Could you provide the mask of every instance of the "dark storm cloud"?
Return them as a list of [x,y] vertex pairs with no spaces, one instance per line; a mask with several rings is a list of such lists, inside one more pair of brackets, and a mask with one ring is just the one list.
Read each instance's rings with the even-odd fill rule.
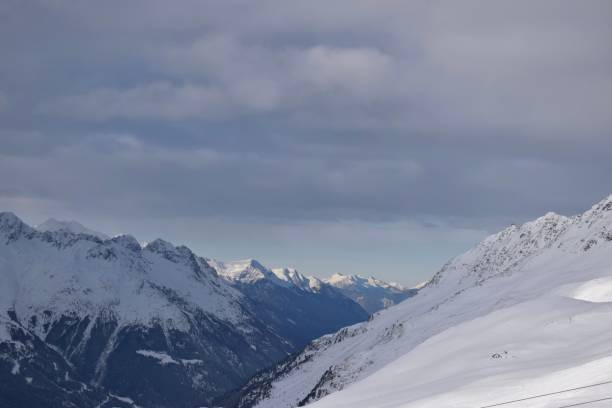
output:
[[612,8],[608,1],[408,2],[315,1],[305,2],[177,2],[148,1],[84,3],[57,0],[34,2],[6,1],[0,8],[0,139],[0,195],[9,200],[27,200],[117,217],[164,217],[176,215],[269,220],[331,221],[335,220],[388,221],[435,218],[462,225],[489,225],[491,220],[524,219],[549,210],[573,213],[612,191],[608,179],[612,169],[608,154],[612,149],[612,53],[610,48]]

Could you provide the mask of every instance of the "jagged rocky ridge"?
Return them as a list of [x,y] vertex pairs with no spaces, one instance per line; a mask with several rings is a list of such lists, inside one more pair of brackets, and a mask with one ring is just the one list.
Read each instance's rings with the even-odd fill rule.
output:
[[[434,339],[452,337],[447,331],[486,316],[496,316],[495,311],[541,309],[543,314],[566,308],[574,313],[603,301],[602,308],[612,299],[601,282],[610,278],[609,264],[612,257],[612,195],[581,215],[567,217],[551,213],[522,225],[513,225],[487,238],[474,248],[448,262],[417,295],[395,306],[375,314],[370,321],[355,325],[313,341],[304,351],[253,378],[243,389],[236,407],[283,408],[301,406],[323,399],[314,405],[318,407],[341,407],[406,406],[444,406],[437,400],[428,405],[418,401],[422,398],[433,398],[474,379],[461,371],[471,360],[455,365],[438,359],[457,359],[461,357],[448,354],[452,339],[444,349],[436,349]],[[439,364],[439,368],[421,372],[420,376],[407,378],[397,374],[411,371],[411,365],[389,364],[399,359],[419,362],[419,355],[410,352],[427,344],[430,364]],[[487,374],[482,381],[491,376],[489,355],[503,357],[504,351],[482,351],[484,360],[476,360]],[[593,338],[593,343],[599,345],[599,352],[609,356],[612,352],[604,347],[608,342]],[[586,287],[595,287],[594,294],[575,295]],[[497,338],[483,338],[494,344],[502,343],[508,334]],[[457,338],[456,343],[469,346],[469,339]],[[451,395],[445,404],[456,405],[458,400]],[[480,399],[460,406],[483,405]],[[546,353],[562,353],[565,349],[557,350],[552,346]],[[586,350],[582,361],[589,361],[591,350]],[[588,328],[594,332],[601,331],[600,324]],[[572,340],[570,331],[567,340],[580,344],[581,340]],[[485,398],[495,400],[496,395],[486,394]],[[526,363],[530,373],[538,370]],[[572,322],[571,313],[563,322]],[[359,381],[360,385],[354,388],[349,385]],[[466,400],[477,391],[467,393]],[[510,392],[517,387],[510,383]],[[541,363],[542,368],[553,364]],[[455,376],[445,377],[447,371]],[[523,321],[530,321],[527,313]],[[540,329],[542,323],[533,323]],[[580,335],[581,329],[573,334]]]
[[37,230],[43,232],[51,232],[62,231],[69,232],[75,234],[80,234],[91,235],[104,240],[111,238],[103,233],[96,231],[90,229],[75,221],[64,221],[58,220],[54,218],[50,218],[42,223],[33,227]]
[[339,328],[366,320],[369,314],[356,303],[331,286],[324,283],[317,278],[304,276],[294,269],[268,269],[254,259],[228,263],[212,262],[219,274],[228,280],[230,284],[250,299],[259,316],[282,337],[300,349],[313,339],[335,331]]
[[323,281],[338,289],[346,296],[352,299],[363,307],[367,311],[371,314],[383,309],[394,305],[416,294],[419,290],[415,288],[405,288],[401,285],[396,283],[388,283],[372,277],[366,278],[356,275],[345,275],[338,273]]
[[[229,283],[204,259],[183,246],[175,246],[162,240],[156,240],[143,247],[131,236],[125,235],[107,239],[62,228],[44,232],[33,229],[11,213],[0,213],[0,380],[0,406],[91,407],[121,406],[174,407],[206,406],[214,398],[240,386],[257,371],[295,351],[310,339],[364,318],[366,314],[358,305],[336,293],[338,298],[322,297],[331,307],[325,313],[337,316],[335,321],[309,327],[294,337],[287,328],[295,325],[275,314],[275,308]],[[294,299],[316,297],[319,293],[302,291],[293,284],[271,294],[284,296],[284,306],[303,305]],[[309,320],[316,323],[316,315]]]

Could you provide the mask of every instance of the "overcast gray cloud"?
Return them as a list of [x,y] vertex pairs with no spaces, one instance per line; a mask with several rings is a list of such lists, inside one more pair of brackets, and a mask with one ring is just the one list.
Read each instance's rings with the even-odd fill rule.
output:
[[[0,205],[38,223],[45,216],[72,217],[119,232],[126,229],[146,239],[159,235],[182,239],[213,256],[261,256],[273,264],[289,263],[309,269],[304,272],[326,274],[344,267],[362,273],[381,273],[408,283],[433,273],[441,263],[485,234],[513,221],[518,223],[550,210],[574,214],[612,191],[608,178],[611,173],[612,87],[612,5],[607,1],[338,1],[283,2],[279,1],[145,1],[85,3],[59,0],[25,2],[10,0],[0,5]],[[390,229],[406,238],[383,240],[380,233]],[[288,248],[287,235],[301,236],[297,245]],[[269,238],[254,242],[253,229]],[[334,258],[325,248],[339,248]],[[441,237],[453,236],[452,244]]]
[[6,110],[8,107],[8,101],[5,95],[0,91],[0,111]]

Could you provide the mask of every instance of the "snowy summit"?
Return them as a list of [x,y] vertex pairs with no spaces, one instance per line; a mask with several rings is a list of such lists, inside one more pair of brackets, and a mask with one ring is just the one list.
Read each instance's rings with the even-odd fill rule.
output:
[[75,221],[60,221],[54,218],[50,218],[44,222],[40,224],[35,226],[34,228],[42,232],[49,231],[51,232],[63,230],[75,234],[82,234],[94,236],[103,240],[109,239],[110,237],[103,233],[96,231],[90,229]]
[[356,275],[345,275],[337,273],[324,280],[324,282],[339,289],[343,293],[361,305],[366,310],[370,313],[374,313],[380,310],[394,305],[417,293],[418,289],[408,289],[394,282],[388,283],[373,277],[366,278]]

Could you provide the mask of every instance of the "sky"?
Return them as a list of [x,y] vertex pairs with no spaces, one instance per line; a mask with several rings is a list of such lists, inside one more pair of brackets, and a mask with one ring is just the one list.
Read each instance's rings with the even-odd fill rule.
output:
[[606,0],[410,1],[311,0],[306,2],[271,1],[174,1],[150,0],[87,2],[60,0],[0,1],[0,211],[12,211],[33,226],[48,218],[73,219],[108,234],[129,233],[144,242],[158,237],[189,246],[200,255],[225,260],[254,258],[271,267],[292,266],[306,274],[324,277],[336,273],[370,275],[411,285],[427,279],[448,260],[509,223],[522,223],[551,211],[569,215],[579,213],[612,192],[612,3]]

